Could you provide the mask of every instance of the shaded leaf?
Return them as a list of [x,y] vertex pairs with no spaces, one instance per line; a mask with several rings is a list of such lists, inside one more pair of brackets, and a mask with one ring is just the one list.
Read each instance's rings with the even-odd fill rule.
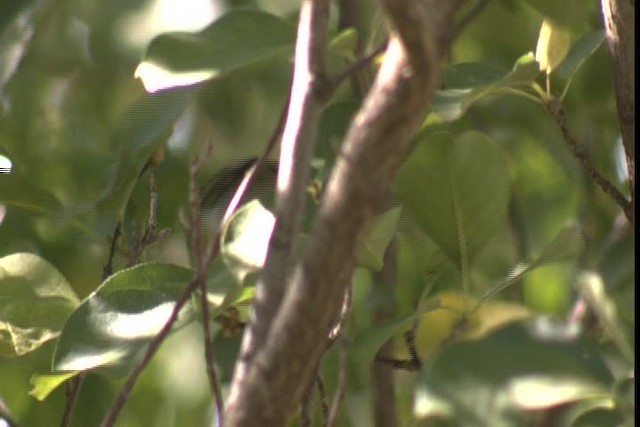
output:
[[402,208],[397,207],[377,216],[374,221],[360,251],[357,265],[361,267],[367,267],[374,271],[378,271],[382,269],[385,252],[395,233]]
[[35,214],[51,214],[62,211],[62,206],[56,197],[44,189],[34,185],[32,180],[27,177],[21,176],[15,169],[7,173],[0,173],[0,203],[26,210]]
[[[487,63],[463,63],[452,65],[446,69],[443,77],[445,84],[445,89],[435,91],[432,103],[432,111],[439,118],[446,121],[452,121],[460,118],[471,105],[484,97],[498,93],[502,90],[530,85],[539,74],[538,65],[532,53],[528,53],[518,59],[511,70],[504,70]],[[431,121],[438,121],[432,118]]]
[[506,159],[500,148],[486,136],[477,132],[467,132],[455,138],[444,132],[425,133],[399,172],[396,187],[402,201],[419,226],[460,269],[466,257],[471,265],[506,219],[509,190],[509,177]]
[[[67,321],[56,346],[52,366],[54,371],[84,371],[98,368],[116,375],[127,373],[137,362],[149,343],[162,328],[171,315],[176,301],[181,295],[194,273],[192,270],[174,265],[148,262],[119,272],[110,277],[80,305]],[[174,328],[183,326],[191,319],[190,306],[185,306],[181,312]]]
[[60,333],[66,320],[80,303],[72,288],[57,269],[41,257],[28,253],[17,253],[0,258],[0,356],[20,356],[37,349],[46,342],[57,337]]
[[558,25],[566,28],[577,29],[584,24],[586,8],[585,3],[579,0],[567,0],[560,2],[552,0],[525,0],[528,4],[540,13],[547,19],[553,21],[554,25]]
[[233,10],[218,19],[205,29],[197,33],[176,32],[163,34],[157,37],[150,43],[144,56],[135,73],[136,77],[140,78],[148,91],[153,92],[174,87],[192,85],[230,72],[274,55],[292,46],[295,39],[295,26],[281,18],[259,10]]
[[118,161],[109,183],[101,198],[101,206],[106,205],[116,210],[120,219],[124,217],[127,203],[141,171],[148,160],[157,150],[160,144],[164,144],[173,131],[174,124],[184,111],[194,92],[186,90],[178,90],[152,95],[145,95],[127,109],[121,118],[119,126],[112,137],[114,146],[119,148],[120,152]]

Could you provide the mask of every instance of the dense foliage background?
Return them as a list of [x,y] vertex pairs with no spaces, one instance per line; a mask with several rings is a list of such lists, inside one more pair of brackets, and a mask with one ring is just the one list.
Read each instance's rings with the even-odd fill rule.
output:
[[[632,425],[633,399],[634,263],[634,233],[617,204],[590,179],[566,145],[560,129],[543,104],[545,91],[563,98],[569,127],[597,169],[627,196],[628,185],[599,3],[493,0],[455,39],[442,84],[411,156],[398,175],[394,206],[403,206],[380,217],[372,233],[370,258],[363,257],[354,278],[352,314],[345,333],[351,344],[348,384],[339,425],[372,425],[369,365],[379,347],[390,337],[396,335],[394,358],[409,357],[401,336],[420,317],[417,346],[424,363],[421,372],[397,371],[400,425],[447,419],[462,425]],[[121,315],[175,300],[190,277],[186,235],[180,212],[187,211],[190,158],[207,158],[200,175],[202,186],[217,170],[261,153],[281,114],[289,90],[298,4],[286,1],[136,1],[36,0],[4,2],[0,5],[0,166],[10,172],[0,174],[0,414],[28,426],[59,425],[65,406],[65,387],[44,375],[68,367],[97,371],[86,376],[75,411],[74,425],[98,425],[149,336],[142,334],[127,342],[97,344],[96,330],[82,330],[81,322],[112,322],[81,302],[101,285],[114,227],[122,219],[122,246],[114,261],[116,271],[126,268],[149,214],[149,171],[137,178],[148,159],[163,147],[153,168],[158,194],[157,225],[168,232],[142,254],[141,261],[171,263],[151,269],[153,294],[139,285],[150,277],[142,270],[112,279],[108,293],[121,288]],[[124,426],[204,425],[215,416],[205,370],[200,324],[186,319],[184,327],[172,334],[144,372],[117,422]],[[330,100],[323,116],[318,137],[316,179],[321,183],[330,169],[350,117],[361,101],[347,80]],[[246,317],[247,305],[235,293],[238,267],[228,261],[214,265],[210,286],[214,310],[225,296]],[[217,325],[215,347],[223,387],[229,383],[240,337]],[[355,33],[339,31],[334,21],[328,67],[335,74],[354,58]],[[566,33],[550,42],[549,56],[560,60],[548,78],[533,59],[544,18]],[[157,84],[171,89],[150,94],[134,75],[142,59],[164,65],[176,75]],[[382,17],[374,2],[362,2],[365,51],[375,48],[386,36]],[[392,289],[378,286],[382,255],[397,224],[394,252],[398,271]],[[335,389],[340,355],[339,345],[328,353],[322,370],[328,391]],[[207,70],[185,87],[175,76],[194,70]],[[235,11],[233,24],[201,28]],[[127,358],[109,360],[105,353],[124,347]],[[502,290],[494,299],[482,300],[488,289]],[[148,88],[151,83],[150,71],[138,68]],[[155,38],[169,31],[195,32]],[[318,405],[314,414],[319,423],[323,413]],[[96,364],[80,358],[100,357]]]

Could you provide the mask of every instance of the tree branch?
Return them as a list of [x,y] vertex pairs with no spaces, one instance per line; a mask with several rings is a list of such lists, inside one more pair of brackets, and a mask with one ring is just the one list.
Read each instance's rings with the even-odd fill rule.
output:
[[[299,404],[326,348],[327,336],[337,317],[343,301],[345,289],[350,283],[360,245],[369,228],[377,207],[385,195],[398,168],[410,151],[412,137],[423,121],[429,101],[438,82],[443,54],[448,50],[447,42],[452,15],[459,2],[448,0],[385,0],[383,4],[396,33],[391,39],[384,60],[373,87],[348,132],[328,183],[313,232],[302,262],[294,271],[278,312],[250,364],[242,360],[243,369],[237,369],[226,417],[228,426],[285,426]],[[303,4],[303,21],[311,6],[308,1]],[[275,250],[280,242],[274,235],[271,250]],[[292,95],[292,104],[300,104],[296,97]],[[279,183],[279,190],[284,188],[285,181]]]
[[[283,133],[278,173],[275,214],[276,220],[263,270],[257,286],[251,322],[244,334],[240,359],[236,366],[229,399],[229,408],[233,414],[239,391],[245,379],[245,373],[255,354],[265,343],[272,321],[279,309],[294,262],[294,244],[300,230],[303,216],[306,191],[317,128],[324,105],[332,89],[325,74],[324,58],[327,46],[330,1],[326,0],[305,0],[301,7],[295,56],[295,66],[287,119]],[[232,414],[229,425],[234,425]]]
[[625,153],[630,184],[631,204],[631,216],[630,221],[633,227],[635,223],[635,40],[634,4],[626,0],[602,0],[602,9],[606,37],[611,59],[615,93],[621,132]]

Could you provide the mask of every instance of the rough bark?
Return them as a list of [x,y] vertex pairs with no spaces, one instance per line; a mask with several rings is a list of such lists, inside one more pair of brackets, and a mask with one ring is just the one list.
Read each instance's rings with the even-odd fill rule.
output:
[[384,0],[383,5],[393,30],[383,63],[373,86],[350,127],[327,185],[316,223],[301,264],[295,269],[279,309],[261,346],[243,371],[235,375],[226,415],[227,426],[285,426],[298,406],[305,390],[315,374],[314,370],[326,348],[327,336],[341,309],[345,288],[349,285],[356,262],[358,250],[382,197],[386,195],[397,169],[410,151],[412,137],[424,119],[428,103],[438,82],[443,54],[447,51],[447,34],[457,2],[450,0]]
[[622,139],[625,150],[628,172],[630,181],[632,214],[632,224],[634,224],[635,214],[635,33],[634,6],[630,0],[602,0],[602,8],[606,37],[611,61],[618,114]]

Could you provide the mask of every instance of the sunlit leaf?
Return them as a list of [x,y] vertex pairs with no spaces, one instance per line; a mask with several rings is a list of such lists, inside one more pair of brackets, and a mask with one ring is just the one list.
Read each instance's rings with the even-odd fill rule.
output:
[[35,374],[31,377],[30,382],[32,388],[29,392],[30,395],[40,401],[44,400],[53,390],[70,378],[78,374],[78,372],[66,372],[62,373],[57,373]]
[[28,253],[18,253],[0,258],[0,356],[20,356],[37,349],[44,343],[57,337],[67,319],[80,302],[70,285],[57,269],[41,257]]
[[541,70],[549,74],[556,69],[559,64],[563,61],[571,45],[571,33],[567,30],[555,25],[550,20],[544,20],[540,29],[535,56]]
[[402,201],[422,229],[449,257],[460,268],[465,257],[471,265],[506,219],[509,190],[509,180],[508,167],[505,156],[497,144],[484,135],[477,132],[467,132],[454,138],[450,134],[441,132],[425,133],[399,172],[396,186]]
[[[148,344],[166,323],[173,311],[176,300],[180,297],[194,273],[192,270],[173,265],[148,262],[116,273],[110,277],[80,305],[67,321],[58,341],[53,360],[53,371],[83,371],[100,368],[116,374],[124,374],[136,363]],[[174,328],[185,325],[191,319],[190,306],[185,306],[181,312]]]
[[608,393],[612,379],[603,360],[596,351],[585,343],[574,339],[561,339],[538,332],[535,320],[524,324],[512,324],[479,341],[456,342],[444,347],[433,364],[423,372],[418,393],[428,397],[419,402],[423,407],[414,407],[414,412],[422,418],[428,418],[431,414],[423,409],[429,406],[431,398],[449,403],[450,420],[467,425],[482,425],[501,426],[524,425],[526,420],[525,411],[545,409],[561,404],[591,398],[595,395]]
[[366,238],[360,251],[358,262],[358,266],[370,268],[374,271],[379,271],[383,266],[383,261],[386,250],[395,233],[400,216],[401,208],[397,207],[390,210],[376,217]]
[[174,87],[192,85],[227,73],[277,54],[292,46],[295,39],[295,26],[279,17],[258,10],[232,10],[198,33],[169,33],[158,36],[150,44],[135,73],[136,77],[140,78],[149,92],[153,92]]
[[225,262],[238,282],[242,283],[248,274],[260,270],[264,264],[275,219],[272,213],[263,207],[257,199],[241,207],[232,217],[223,232],[221,240],[221,253]]

